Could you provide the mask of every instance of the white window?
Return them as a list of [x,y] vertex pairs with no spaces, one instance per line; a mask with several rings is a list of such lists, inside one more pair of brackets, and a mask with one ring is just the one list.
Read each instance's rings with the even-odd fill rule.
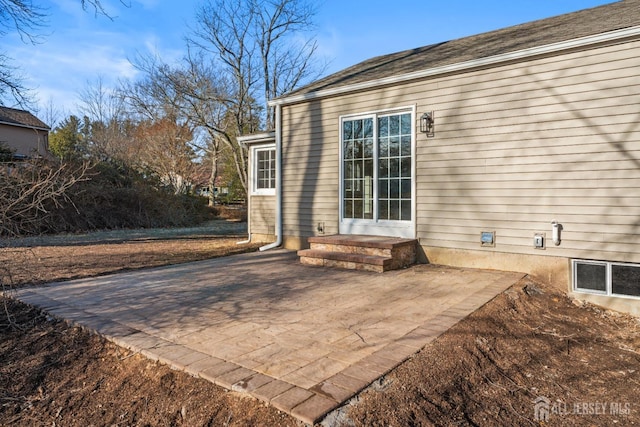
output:
[[252,178],[252,194],[257,195],[275,195],[275,182],[276,178],[275,161],[275,145],[269,145],[267,146],[257,146],[253,148],[252,159],[253,157]]
[[612,296],[635,297],[640,297],[640,265],[602,261],[573,260],[572,264],[573,276],[573,291]]

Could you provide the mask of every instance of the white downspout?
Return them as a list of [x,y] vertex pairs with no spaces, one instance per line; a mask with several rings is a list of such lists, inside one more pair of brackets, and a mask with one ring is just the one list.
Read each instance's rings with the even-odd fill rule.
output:
[[281,127],[282,123],[281,114],[281,105],[276,104],[275,109],[275,139],[276,171],[276,198],[275,221],[275,227],[276,241],[272,243],[259,248],[260,251],[264,251],[278,247],[282,245],[283,238],[282,233],[283,224],[282,223],[282,134]]

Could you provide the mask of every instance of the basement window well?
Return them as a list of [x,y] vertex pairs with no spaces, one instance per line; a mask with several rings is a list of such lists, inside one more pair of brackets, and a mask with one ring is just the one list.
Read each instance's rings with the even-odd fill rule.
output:
[[640,298],[640,265],[602,261],[572,260],[573,291],[611,296],[616,296]]

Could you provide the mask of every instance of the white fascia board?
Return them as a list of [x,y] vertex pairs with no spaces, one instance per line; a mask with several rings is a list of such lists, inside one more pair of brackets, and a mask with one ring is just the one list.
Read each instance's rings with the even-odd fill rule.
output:
[[248,135],[240,136],[237,139],[238,142],[243,145],[250,145],[264,143],[274,143],[276,134],[274,130],[270,132],[266,132]]
[[374,88],[379,86],[388,85],[455,72],[460,72],[475,68],[498,64],[511,61],[525,59],[531,57],[597,44],[616,41],[640,35],[640,25],[590,36],[583,37],[557,43],[535,47],[507,53],[433,68],[400,75],[387,77],[340,87],[270,100],[268,106],[285,105],[332,96]]

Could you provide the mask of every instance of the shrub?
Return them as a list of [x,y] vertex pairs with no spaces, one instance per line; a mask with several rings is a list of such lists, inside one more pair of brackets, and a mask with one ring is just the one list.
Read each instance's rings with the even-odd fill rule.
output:
[[17,236],[47,232],[57,211],[70,201],[68,195],[69,189],[86,178],[87,165],[78,165],[74,167],[52,163],[44,160],[32,160],[32,161],[4,164],[0,169],[0,236]]
[[121,165],[106,163],[101,163],[89,168],[80,164],[58,164],[51,162],[26,162],[15,167],[4,167],[0,172],[0,216],[1,222],[0,235],[13,236],[67,232],[78,232],[105,229],[167,227],[192,225],[214,218],[216,211],[207,207],[207,199],[199,196],[177,195],[169,191],[158,182]]
[[101,229],[170,227],[193,225],[214,217],[216,212],[207,207],[207,198],[189,195],[176,195],[156,181],[142,176],[138,173],[125,167],[103,163],[99,165],[91,179],[76,186],[69,196],[72,204],[59,212],[61,223],[66,225],[69,229],[60,231],[87,231]]

